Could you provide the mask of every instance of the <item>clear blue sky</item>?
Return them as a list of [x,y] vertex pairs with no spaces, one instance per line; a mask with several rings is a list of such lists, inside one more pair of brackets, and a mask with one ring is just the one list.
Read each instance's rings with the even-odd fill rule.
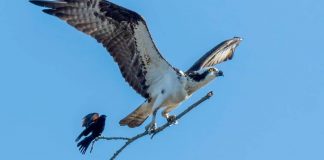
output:
[[[265,1],[255,0],[202,0],[198,1],[178,0],[114,0],[113,2],[136,11],[145,17],[153,37],[165,58],[173,65],[184,70],[207,51],[223,40],[239,35],[245,39],[237,50],[233,60],[218,66],[226,74],[198,92],[188,101],[174,112],[177,113],[212,89],[216,96],[182,119],[177,126],[170,128],[152,140],[145,138],[132,145],[118,158],[122,160],[138,159],[149,160],[179,159],[194,160],[199,159],[214,160],[285,160],[289,159],[300,160],[324,160],[324,51],[323,47],[324,29],[324,1],[316,0],[269,0]],[[143,131],[144,127],[133,129],[118,126],[118,121],[144,101],[124,81],[112,59],[102,46],[91,38],[79,32],[56,18],[43,14],[40,8],[25,1],[0,0],[0,45],[0,104],[1,110],[0,159],[7,160],[29,159],[34,160],[60,160],[89,159],[101,160],[108,159],[122,143],[101,141],[97,144],[93,154],[81,155],[76,147],[74,140],[81,130],[81,118],[90,111],[108,114],[107,126],[104,136],[131,136]],[[165,121],[159,118],[160,125]]]

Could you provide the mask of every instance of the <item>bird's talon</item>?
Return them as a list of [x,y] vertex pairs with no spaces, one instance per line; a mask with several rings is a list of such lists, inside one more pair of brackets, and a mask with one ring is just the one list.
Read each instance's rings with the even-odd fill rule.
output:
[[174,125],[178,124],[178,122],[176,119],[176,116],[174,115],[172,115],[167,118],[168,123],[172,123],[170,124]]
[[146,131],[148,131],[149,134],[152,134],[156,131],[157,127],[157,123],[151,122],[153,123],[151,123],[145,127]]

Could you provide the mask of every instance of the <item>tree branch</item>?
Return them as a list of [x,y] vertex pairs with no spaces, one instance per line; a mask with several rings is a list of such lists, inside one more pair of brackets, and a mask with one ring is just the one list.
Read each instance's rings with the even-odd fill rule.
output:
[[99,140],[125,140],[126,142],[120,149],[116,151],[112,157],[111,156],[110,160],[115,160],[116,158],[125,148],[138,139],[148,135],[151,135],[151,139],[153,139],[156,135],[164,130],[169,127],[173,125],[174,123],[185,115],[193,109],[200,105],[202,103],[207,100],[213,96],[213,92],[209,92],[208,94],[201,98],[201,99],[190,106],[185,110],[178,115],[172,122],[168,122],[158,128],[152,133],[146,131],[131,138],[119,137],[100,137],[95,140],[92,144],[91,150],[90,153],[93,149],[93,144]]
[[106,141],[115,140],[126,140],[126,141],[130,140],[130,138],[122,137],[97,137],[92,143],[90,151],[90,153],[92,153],[94,146],[95,143],[100,140],[108,140]]

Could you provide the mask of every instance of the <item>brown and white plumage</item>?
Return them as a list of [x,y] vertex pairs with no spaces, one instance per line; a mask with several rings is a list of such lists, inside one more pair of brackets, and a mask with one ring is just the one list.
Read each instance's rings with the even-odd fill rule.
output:
[[188,69],[187,73],[191,73],[190,72],[199,70],[202,68],[214,66],[217,64],[224,62],[233,58],[234,54],[236,48],[242,40],[242,38],[238,37],[234,37],[234,38],[224,41],[212,49],[199,59],[193,66]]
[[117,63],[122,74],[126,81],[141,95],[146,98],[146,101],[130,114],[120,121],[120,125],[126,125],[130,127],[136,127],[142,124],[149,116],[153,114],[153,119],[150,125],[155,122],[155,117],[157,109],[164,108],[163,117],[170,118],[168,113],[186,99],[194,92],[218,76],[222,75],[222,72],[212,66],[232,58],[235,49],[238,45],[241,39],[235,38],[225,41],[206,54],[198,61],[185,73],[173,67],[162,57],[154,43],[149,32],[145,21],[140,15],[133,11],[127,9],[105,0],[67,0],[49,1],[31,0],[30,2],[39,6],[48,7],[42,11],[49,14],[53,15],[63,20],[80,31],[86,33],[94,38],[105,47]]
[[152,40],[144,19],[136,13],[113,3],[103,0],[73,0],[51,1],[44,1],[32,0],[31,3],[48,8],[43,10],[44,12],[58,17],[77,29],[93,37],[107,49],[117,63],[123,76],[130,85],[141,95],[146,98],[149,98],[149,94],[147,90],[151,85],[153,80],[146,79],[145,76],[153,74],[163,74],[167,71],[171,70],[173,68],[164,59],[160,54]]

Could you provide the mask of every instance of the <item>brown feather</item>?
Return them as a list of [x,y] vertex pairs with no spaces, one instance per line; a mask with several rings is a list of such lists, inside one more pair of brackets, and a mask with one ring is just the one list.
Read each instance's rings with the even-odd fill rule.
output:
[[230,60],[233,58],[235,49],[239,44],[242,40],[242,39],[238,37],[234,37],[234,38],[224,41],[212,49],[199,59],[186,73],[188,73],[199,70],[199,69],[207,67],[210,67],[225,61]]
[[[117,5],[111,2],[103,0],[71,0],[49,1],[45,1],[33,0],[32,3],[41,6],[50,8],[43,10],[45,13],[56,16],[63,20],[80,31],[85,33],[93,37],[107,49],[117,63],[122,74],[122,75],[134,90],[145,98],[149,98],[150,96],[147,90],[152,82],[148,82],[146,75],[153,72],[160,74],[164,73],[163,69],[156,70],[157,66],[164,69],[169,68],[173,68],[164,59],[157,50],[148,30],[144,19],[137,13]],[[135,34],[139,34],[141,40],[146,39],[150,39],[150,42],[142,43],[138,43]],[[135,33],[135,29],[139,27],[138,24],[145,24],[140,33]],[[140,52],[151,48],[155,49],[154,53],[146,53]],[[154,59],[160,59],[153,62],[151,61],[146,61],[147,57]],[[150,67],[150,65],[155,67]]]

